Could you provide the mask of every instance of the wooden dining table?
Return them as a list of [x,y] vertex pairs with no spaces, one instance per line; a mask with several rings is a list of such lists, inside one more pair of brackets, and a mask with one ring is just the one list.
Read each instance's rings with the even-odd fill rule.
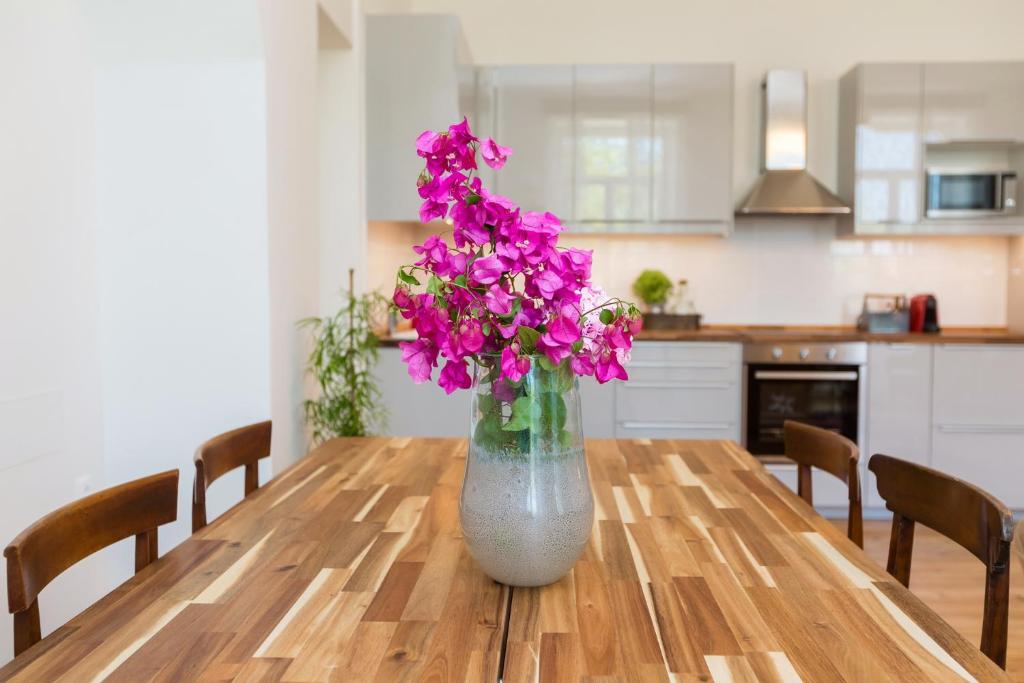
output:
[[512,588],[495,583],[479,569],[461,537],[458,508],[467,445],[463,439],[387,438],[332,439],[0,670],[0,680],[23,681],[530,681],[880,681],[1009,680],[998,667],[762,467],[756,459],[732,441],[592,440],[585,446],[596,506],[592,537],[571,574],[543,588]]

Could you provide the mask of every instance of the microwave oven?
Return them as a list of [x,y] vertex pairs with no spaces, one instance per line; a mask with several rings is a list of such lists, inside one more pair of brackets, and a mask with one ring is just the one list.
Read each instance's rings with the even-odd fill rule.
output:
[[926,176],[926,192],[925,215],[930,218],[966,218],[1015,214],[1017,210],[1017,177],[1015,172],[1004,170],[987,170],[955,168],[928,168]]

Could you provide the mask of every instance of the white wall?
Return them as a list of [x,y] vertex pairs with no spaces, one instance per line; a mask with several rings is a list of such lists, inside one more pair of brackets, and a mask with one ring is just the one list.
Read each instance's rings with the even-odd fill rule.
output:
[[[87,47],[75,1],[0,3],[0,92],[4,93],[0,114],[0,512],[0,543],[4,545],[39,516],[81,495],[75,480],[94,485],[103,477],[102,418],[100,408],[100,374],[93,202],[93,97]],[[40,606],[44,632],[65,621],[119,582],[110,572],[105,557],[92,557],[52,584]],[[0,625],[0,663],[12,656],[12,624],[4,609]],[[6,586],[6,563],[0,563],[0,586]]]
[[[266,419],[270,415],[267,259],[265,86],[257,7],[249,0],[221,1],[215,14],[206,10],[207,2],[135,3],[128,7],[112,0],[90,4],[90,31],[94,43],[98,256],[106,479],[109,484],[179,467],[179,521],[160,530],[162,553],[191,534],[192,453],[203,440],[228,429]],[[211,488],[209,516],[213,517],[242,496],[241,473],[235,473]],[[127,563],[131,547],[120,550]],[[270,476],[267,461],[262,478]]]

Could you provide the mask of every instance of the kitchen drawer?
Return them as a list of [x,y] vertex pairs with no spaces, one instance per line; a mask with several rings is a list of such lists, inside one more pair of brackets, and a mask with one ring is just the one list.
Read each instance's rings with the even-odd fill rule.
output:
[[933,407],[933,425],[1024,425],[1024,346],[998,345],[944,345],[936,348],[934,354]]
[[644,365],[656,364],[668,366],[679,364],[685,365],[690,364],[699,367],[719,368],[740,365],[742,357],[742,345],[737,343],[666,342],[654,342],[638,341],[632,347],[630,368],[635,367],[637,363]]
[[739,386],[735,383],[726,381],[710,382],[631,381],[616,386],[616,419],[620,423],[629,421],[691,423],[738,422],[741,400]]
[[982,488],[1013,508],[1024,510],[1024,425],[1016,426],[990,427],[936,426],[933,434],[932,451],[932,467],[943,472],[963,479]]
[[618,423],[615,430],[616,438],[684,439],[713,440],[727,439],[740,442],[739,424],[719,423],[693,424],[627,421]]

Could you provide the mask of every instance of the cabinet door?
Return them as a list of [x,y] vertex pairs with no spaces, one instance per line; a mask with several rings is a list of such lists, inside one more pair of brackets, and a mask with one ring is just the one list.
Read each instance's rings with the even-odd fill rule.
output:
[[579,377],[583,433],[585,438],[613,438],[615,434],[615,402],[616,382],[600,384],[592,377]]
[[[932,346],[925,344],[898,344],[881,343],[869,345],[867,380],[868,388],[866,430],[866,444],[861,453],[862,460],[866,462],[872,454],[883,453],[925,465],[930,465],[932,378]],[[878,495],[874,477],[865,467],[863,467],[865,507],[884,507],[884,503]]]
[[[496,98],[495,71],[493,67],[475,67],[471,65],[460,65],[458,70],[459,78],[459,115],[467,118],[475,135],[482,139],[493,137],[497,139],[495,103]],[[478,155],[479,166],[477,173],[486,188],[494,189],[494,170],[487,166]]]
[[513,67],[498,67],[493,71],[496,96],[496,139],[500,144],[513,148],[513,153],[504,169],[496,173],[493,187],[497,192],[510,198],[527,211],[550,211],[568,223],[572,217],[572,171],[574,142],[572,124],[572,66],[517,66]]
[[619,65],[615,66],[574,66],[574,116],[576,136],[574,222],[578,224],[609,224],[651,221],[652,175],[652,89],[653,67],[649,65]]
[[679,223],[729,223],[732,219],[733,66],[729,65],[660,65],[654,65],[653,112],[653,217],[656,222]]
[[366,23],[366,45],[367,215],[370,220],[417,221],[421,201],[416,192],[408,190],[424,167],[423,160],[416,155],[415,140],[424,129],[444,130],[458,119],[459,102],[456,48],[459,31],[458,19],[450,16],[389,16],[367,16]]
[[922,66],[913,64],[871,64],[860,66],[859,114],[856,133],[856,170],[855,201],[856,221],[860,224],[915,224],[921,219],[923,203],[922,143],[920,130],[921,108]]
[[924,120],[925,142],[934,143],[957,141],[1024,141],[1024,62],[986,62],[982,63],[932,63],[924,65]]
[[936,469],[974,484],[1000,499],[1003,503],[1017,509],[1024,508],[1024,488],[1021,484],[1024,479],[1024,426],[999,428],[995,427],[949,426],[937,425],[933,438],[933,453],[932,466]]
[[415,384],[409,376],[406,365],[402,362],[400,348],[382,348],[380,352],[380,360],[374,372],[380,384],[383,405],[387,413],[387,434],[400,436],[443,437],[467,438],[471,414],[471,391],[458,391],[449,396],[435,383]]
[[978,425],[1024,427],[1024,347],[1013,345],[993,345],[941,345],[936,348],[933,402],[934,424],[951,426]]

